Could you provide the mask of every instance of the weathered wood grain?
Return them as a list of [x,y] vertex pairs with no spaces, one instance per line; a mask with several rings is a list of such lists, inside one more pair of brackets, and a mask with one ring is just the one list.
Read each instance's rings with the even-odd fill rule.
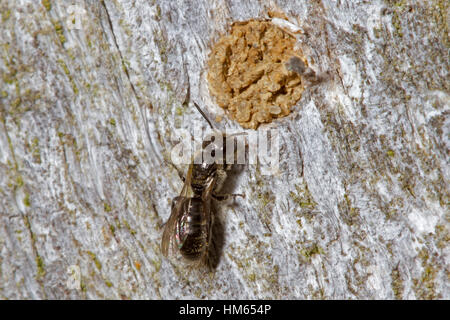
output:
[[[212,298],[369,299],[376,298],[449,299],[449,109],[448,3],[444,1],[208,1],[90,0],[74,2],[53,0],[0,0],[0,297],[9,299],[160,298]],[[283,11],[302,31],[297,40],[316,73],[327,75],[321,83],[306,89],[293,114],[275,123],[281,134],[280,174],[264,177],[256,166],[248,166],[233,178],[234,192],[246,194],[246,198],[217,204],[216,230],[221,238],[218,267],[206,277],[162,258],[159,247],[163,225],[170,213],[170,199],[179,194],[182,184],[175,169],[167,161],[174,142],[170,136],[175,127],[192,130],[194,122],[206,125],[196,110],[184,103],[189,98],[203,104],[209,115],[221,113],[208,94],[205,67],[211,44],[235,21],[267,17],[269,11]],[[238,125],[226,118],[217,125],[222,129],[239,129]]]

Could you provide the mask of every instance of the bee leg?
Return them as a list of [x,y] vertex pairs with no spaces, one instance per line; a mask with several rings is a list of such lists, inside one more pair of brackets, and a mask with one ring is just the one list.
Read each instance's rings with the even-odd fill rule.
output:
[[231,197],[240,197],[245,198],[245,194],[226,194],[220,195],[216,194],[212,194],[212,197],[218,201],[223,201],[229,199]]
[[217,178],[214,189],[214,192],[219,192],[222,188],[224,184],[227,177],[227,175],[226,171],[222,169],[218,169],[217,172]]

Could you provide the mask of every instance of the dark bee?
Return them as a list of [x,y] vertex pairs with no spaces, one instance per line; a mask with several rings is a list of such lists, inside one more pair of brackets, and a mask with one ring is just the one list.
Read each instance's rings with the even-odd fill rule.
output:
[[[208,163],[202,162],[200,163],[191,163],[184,181],[184,186],[179,196],[173,199],[171,213],[170,217],[165,226],[162,238],[161,247],[163,255],[167,257],[170,250],[178,250],[182,257],[191,262],[198,262],[203,261],[207,257],[209,245],[211,240],[211,233],[213,222],[213,216],[211,212],[211,201],[212,197],[221,200],[225,199],[229,196],[217,195],[226,177],[226,172],[227,166],[216,162]],[[214,129],[211,123],[198,106],[194,103],[196,107],[212,128]],[[203,148],[207,145],[204,141]]]

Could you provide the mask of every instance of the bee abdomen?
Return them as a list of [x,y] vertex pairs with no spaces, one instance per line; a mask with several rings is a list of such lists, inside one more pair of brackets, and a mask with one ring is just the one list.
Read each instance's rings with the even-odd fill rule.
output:
[[184,204],[186,205],[185,211],[187,214],[182,219],[180,224],[179,235],[180,242],[179,244],[180,252],[184,258],[193,261],[200,259],[203,255],[207,247],[208,235],[206,222],[204,218],[204,206],[201,199],[197,198],[192,198]]

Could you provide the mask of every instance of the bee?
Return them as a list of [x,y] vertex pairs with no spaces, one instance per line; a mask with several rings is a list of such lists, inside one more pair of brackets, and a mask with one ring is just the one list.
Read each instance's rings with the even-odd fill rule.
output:
[[[209,163],[203,162],[190,164],[185,178],[181,177],[185,182],[179,196],[175,197],[172,202],[171,214],[164,228],[161,244],[161,250],[164,256],[168,256],[170,250],[178,251],[187,262],[196,263],[206,260],[211,240],[211,236],[214,217],[211,208],[211,199],[224,200],[231,196],[244,196],[240,194],[224,195],[218,194],[226,178],[226,171],[230,166],[216,162]],[[193,103],[197,109],[207,121],[210,127],[214,130],[214,128],[209,120],[197,104]],[[204,149],[207,143],[203,142],[202,146]]]

